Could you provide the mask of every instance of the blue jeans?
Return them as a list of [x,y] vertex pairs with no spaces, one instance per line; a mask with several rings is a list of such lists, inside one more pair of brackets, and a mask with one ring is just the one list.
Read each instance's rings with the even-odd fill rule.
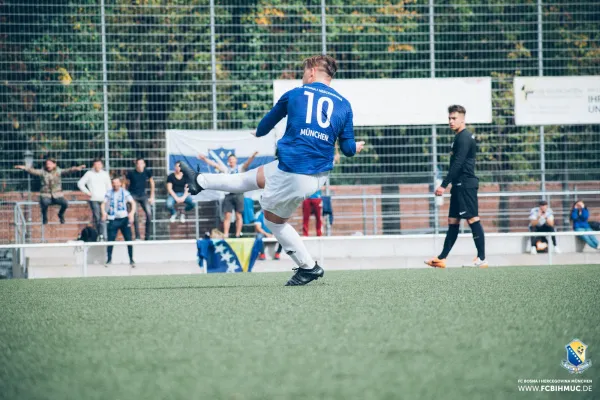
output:
[[[598,240],[595,236],[591,235],[581,235],[583,236],[578,236],[578,237],[591,247],[595,249],[599,249],[598,248],[599,243]],[[590,228],[578,228],[574,230],[578,232],[583,231],[592,231],[592,229]]]
[[[174,197],[169,194],[169,195],[166,202],[166,206],[169,211],[170,211],[171,215],[176,215],[176,211],[175,207],[176,203]],[[187,211],[189,211],[194,208],[194,202],[191,195],[190,197],[189,195],[184,199],[185,209]],[[183,192],[176,192],[177,197],[181,197],[183,196]]]

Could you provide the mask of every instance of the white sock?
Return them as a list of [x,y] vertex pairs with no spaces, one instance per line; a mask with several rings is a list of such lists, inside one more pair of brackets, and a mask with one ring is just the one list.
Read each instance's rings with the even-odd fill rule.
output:
[[259,189],[257,182],[257,175],[258,169],[256,168],[246,172],[235,174],[225,174],[221,173],[215,174],[199,174],[197,177],[197,183],[204,189],[218,190],[233,193],[244,193],[250,191]]
[[311,269],[315,267],[315,262],[306,248],[300,236],[292,226],[288,223],[282,224],[277,224],[265,219],[265,224],[273,233],[277,240],[282,246],[284,250],[294,261],[300,268],[307,269]]

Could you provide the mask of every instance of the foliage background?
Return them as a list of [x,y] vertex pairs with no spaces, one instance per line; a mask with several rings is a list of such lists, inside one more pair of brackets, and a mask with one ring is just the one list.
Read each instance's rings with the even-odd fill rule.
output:
[[[36,161],[51,153],[64,165],[87,163],[94,157],[104,155],[104,119],[100,3],[96,0],[0,0],[0,175],[4,190],[24,187],[25,174],[12,170],[13,164],[22,163],[24,149],[34,150]],[[105,0],[108,91],[108,119],[111,167],[118,170],[128,167],[135,156],[145,156],[156,170],[163,170],[165,128],[208,129],[212,127],[212,104],[210,10],[208,0]],[[540,180],[539,127],[515,127],[513,123],[512,77],[539,75],[537,2],[530,0],[455,0],[434,2],[435,77],[492,76],[494,124],[472,126],[480,142],[479,170],[483,180],[504,183]],[[218,129],[253,128],[272,104],[272,79],[299,78],[299,64],[304,57],[321,52],[321,1],[216,0],[215,23]],[[430,78],[429,1],[328,0],[326,10],[326,51],[340,61],[339,78]],[[359,157],[344,160],[332,175],[332,183],[428,183],[432,181],[431,126],[356,128],[356,135],[368,141],[368,150]],[[600,8],[595,0],[568,2],[563,0],[542,2],[544,76],[600,74]],[[596,180],[600,178],[600,128],[596,126],[546,126],[546,167],[549,181]],[[445,171],[451,134],[445,127],[438,127],[438,152],[441,169]]]

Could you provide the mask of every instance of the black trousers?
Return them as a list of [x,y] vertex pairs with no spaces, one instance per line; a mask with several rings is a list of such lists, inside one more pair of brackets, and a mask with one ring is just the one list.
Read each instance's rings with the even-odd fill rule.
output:
[[[107,229],[108,233],[108,241],[111,242],[115,240],[119,230],[121,232],[125,241],[131,241],[132,239],[131,228],[129,224],[128,218],[121,218],[117,219],[108,221],[108,225]],[[107,246],[107,259],[109,262],[112,258],[113,246]],[[127,246],[130,262],[133,262],[133,246],[129,245]]]
[[68,201],[63,197],[40,197],[40,204],[42,216],[42,220],[45,225],[48,221],[47,216],[47,210],[50,205],[59,205],[60,209],[58,214],[60,218],[64,218],[65,211],[68,207]]
[[[545,233],[550,232],[554,232],[556,231],[554,227],[546,224],[539,226],[532,227],[534,226],[529,226],[529,231],[532,232],[541,232]],[[541,236],[539,237],[531,237],[531,244],[534,248],[536,243],[539,240],[546,242],[547,240],[545,236]],[[556,237],[552,235],[552,242],[555,247],[556,245]]]
[[[132,194],[133,199],[137,202],[138,206],[144,211],[146,217],[145,226],[145,240],[149,240],[151,231],[152,209],[147,195],[141,196],[133,196]],[[141,235],[140,234],[138,216],[138,212],[137,209],[134,215],[134,226],[136,239],[140,239]]]

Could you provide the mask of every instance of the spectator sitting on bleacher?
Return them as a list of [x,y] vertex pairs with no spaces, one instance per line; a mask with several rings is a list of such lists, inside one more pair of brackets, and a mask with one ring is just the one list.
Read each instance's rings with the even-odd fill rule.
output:
[[[531,209],[529,217],[529,232],[539,232],[544,233],[555,232],[555,226],[554,215],[552,209],[548,207],[548,203],[543,200],[539,202],[539,206]],[[548,243],[545,235],[543,236],[531,237],[531,254],[537,254],[537,247],[538,243],[541,245]],[[557,245],[555,236],[552,236],[552,241],[555,253],[561,253],[561,252]]]
[[22,165],[16,165],[15,168],[23,170],[34,176],[40,176],[41,180],[40,197],[40,203],[43,225],[48,223],[47,212],[49,205],[59,205],[60,209],[58,215],[61,224],[65,223],[64,215],[68,206],[68,202],[64,197],[62,190],[62,183],[61,178],[63,174],[67,173],[80,171],[84,169],[85,165],[63,169],[57,167],[56,160],[52,158],[46,158],[44,165],[44,169],[36,169]]
[[[263,210],[261,210],[255,214],[255,227],[257,234],[257,238],[273,238],[274,236],[268,228],[265,223]],[[278,246],[274,256],[275,261],[280,259],[280,254],[282,250],[282,246],[278,242]],[[266,258],[264,246],[263,242],[263,248],[259,255],[258,260],[265,260]]]
[[78,188],[89,197],[88,201],[92,214],[94,226],[101,241],[105,239],[107,235],[105,222],[102,219],[101,205],[104,201],[106,193],[111,189],[111,182],[110,177],[107,172],[103,169],[103,163],[101,159],[98,158],[93,161],[92,169],[86,172],[82,178],[77,183]]
[[[588,221],[589,217],[589,211],[582,200],[579,200],[573,204],[570,216],[573,222],[573,229],[576,231],[593,231]],[[582,240],[591,247],[599,251],[599,244],[598,240],[595,236],[591,235],[583,235],[577,237]]]
[[[171,215],[170,220],[171,224],[175,222],[177,217],[176,204],[185,203],[185,211],[191,211],[194,207],[194,202],[191,195],[189,194],[186,182],[180,167],[180,162],[176,162],[174,166],[174,172],[169,175],[167,179],[167,185],[168,197],[166,202],[166,206]],[[185,224],[185,212],[180,212],[180,222]]]

